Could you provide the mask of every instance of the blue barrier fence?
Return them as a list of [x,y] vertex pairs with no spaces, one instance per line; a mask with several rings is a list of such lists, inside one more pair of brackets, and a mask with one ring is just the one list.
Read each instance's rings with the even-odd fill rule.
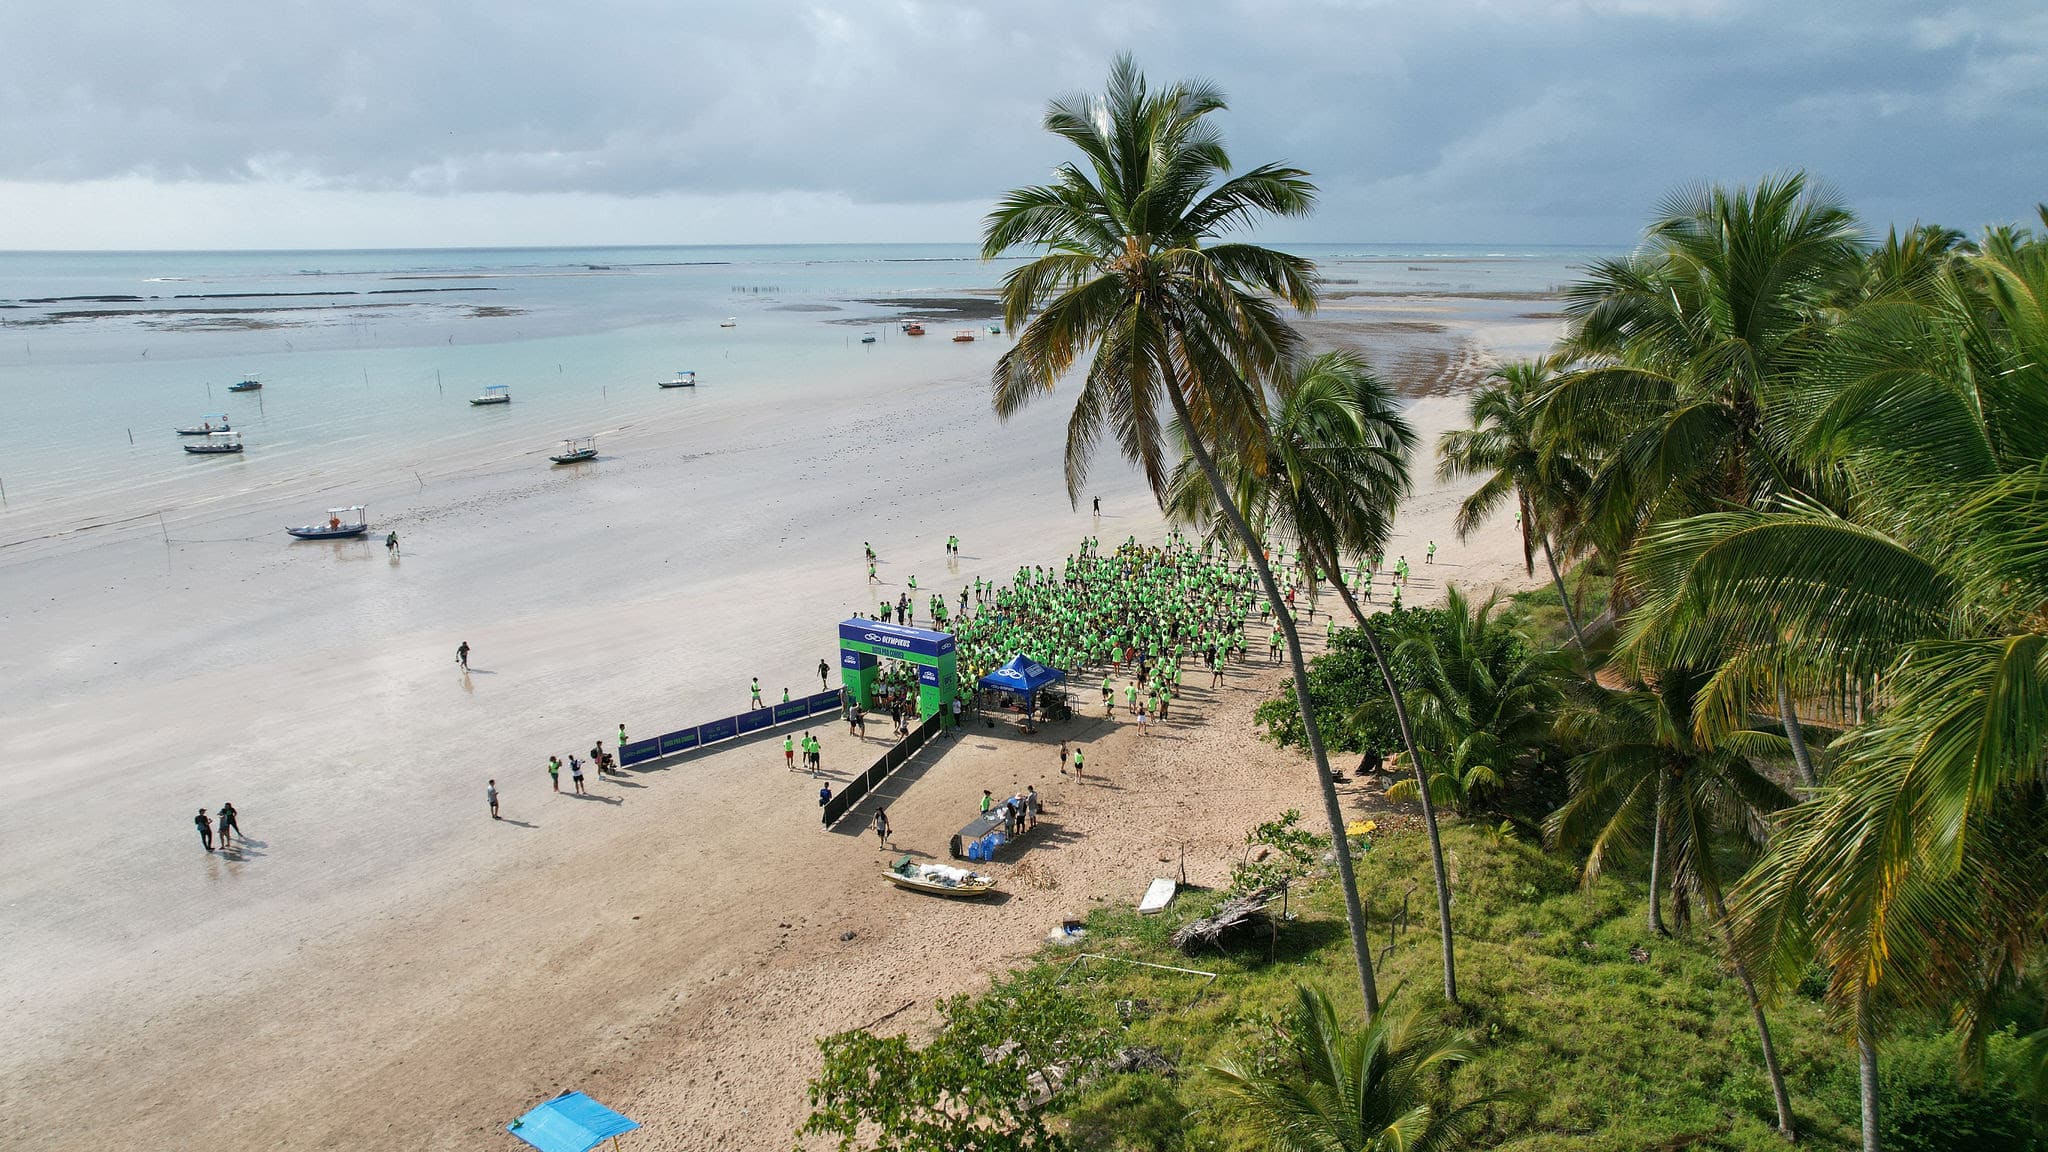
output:
[[618,760],[622,767],[694,749],[823,713],[840,711],[841,690],[832,689],[821,692],[642,740],[627,742],[618,749]]

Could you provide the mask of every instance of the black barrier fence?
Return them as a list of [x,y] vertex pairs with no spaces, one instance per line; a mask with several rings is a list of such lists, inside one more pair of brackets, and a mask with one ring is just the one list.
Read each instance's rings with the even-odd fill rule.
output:
[[755,709],[741,714],[682,729],[645,740],[628,742],[619,748],[617,756],[622,767],[686,751],[841,708],[841,690],[832,689]]
[[945,718],[943,714],[935,714],[911,730],[910,734],[887,750],[871,767],[850,781],[823,806],[822,822],[828,828],[834,825],[854,806],[889,775],[908,760],[926,743],[938,734]]

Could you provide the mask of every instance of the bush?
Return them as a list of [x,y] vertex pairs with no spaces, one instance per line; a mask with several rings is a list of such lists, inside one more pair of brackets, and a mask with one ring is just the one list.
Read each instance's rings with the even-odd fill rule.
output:
[[[1390,755],[1401,748],[1399,729],[1369,646],[1359,628],[1338,629],[1331,649],[1309,662],[1309,691],[1327,751],[1359,753],[1372,746]],[[1446,635],[1449,613],[1437,607],[1369,615],[1368,624],[1387,653],[1396,683],[1405,690],[1414,683],[1413,668],[1395,650],[1401,635],[1418,628]],[[1254,719],[1266,728],[1268,737],[1281,746],[1306,747],[1305,733],[1292,687],[1257,708]]]

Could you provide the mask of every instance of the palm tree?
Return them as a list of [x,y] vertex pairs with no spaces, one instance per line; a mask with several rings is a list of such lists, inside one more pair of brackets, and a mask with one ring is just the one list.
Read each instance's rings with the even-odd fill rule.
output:
[[1049,103],[1043,125],[1080,151],[1083,163],[1061,163],[1049,184],[1013,190],[984,222],[983,255],[990,260],[1020,245],[1044,251],[1005,276],[1002,287],[1006,325],[1020,333],[993,371],[994,408],[1003,419],[1047,393],[1089,353],[1068,427],[1066,473],[1070,498],[1077,502],[1094,446],[1107,431],[1164,503],[1167,488],[1166,422],[1178,422],[1186,448],[1218,496],[1218,508],[1247,552],[1287,642],[1306,737],[1332,834],[1366,1011],[1376,1011],[1378,998],[1342,813],[1311,704],[1298,633],[1252,530],[1217,472],[1217,451],[1262,452],[1265,442],[1264,384],[1281,372],[1300,340],[1280,308],[1313,309],[1317,280],[1310,262],[1264,247],[1221,238],[1263,215],[1302,216],[1313,206],[1314,188],[1302,170],[1269,163],[1236,175],[1209,115],[1225,107],[1221,92],[1202,82],[1181,82],[1154,92],[1127,54],[1114,63],[1105,94],[1064,97]]
[[[1339,351],[1317,356],[1280,380],[1272,403],[1270,431],[1263,441],[1220,457],[1216,463],[1226,491],[1252,521],[1298,540],[1305,568],[1330,572],[1339,595],[1360,628],[1375,661],[1418,784],[1425,770],[1405,703],[1393,677],[1386,651],[1342,577],[1341,555],[1381,552],[1391,532],[1394,511],[1411,486],[1408,461],[1416,439],[1391,389],[1354,354]],[[1432,850],[1433,876],[1439,911],[1444,996],[1457,1003],[1455,936],[1450,914],[1451,896],[1433,794],[1418,794]],[[1199,527],[1214,522],[1219,505],[1208,477],[1190,454],[1176,469],[1166,502],[1169,514]],[[1268,543],[1266,532],[1260,532],[1259,551]]]
[[1791,799],[1735,748],[1771,748],[1774,738],[1756,732],[1709,749],[1693,742],[1691,713],[1704,678],[1688,668],[1661,669],[1654,686],[1616,692],[1588,684],[1580,686],[1581,702],[1559,722],[1565,735],[1588,750],[1572,762],[1570,798],[1545,823],[1552,846],[1587,850],[1582,876],[1589,886],[1599,877],[1611,851],[1640,851],[1645,840],[1650,842],[1650,928],[1663,934],[1658,887],[1666,853],[1670,853],[1674,888],[1696,897],[1707,911],[1749,1001],[1774,1099],[1780,1132],[1790,1139],[1794,1132],[1788,1096],[1758,989],[1728,930],[1723,884],[1715,853],[1718,842],[1731,837],[1753,850],[1763,842],[1768,815],[1788,805]]
[[[1395,651],[1417,670],[1410,698],[1433,770],[1426,775],[1437,802],[1450,804],[1461,816],[1476,798],[1474,791],[1496,786],[1510,767],[1535,755],[1552,725],[1551,709],[1563,667],[1555,652],[1534,648],[1493,619],[1497,593],[1475,608],[1455,585],[1447,586],[1446,633],[1412,627],[1401,638]],[[1403,781],[1387,791],[1391,799],[1420,799],[1420,772],[1417,781]]]
[[1438,1082],[1477,1055],[1462,1036],[1427,1025],[1414,1010],[1394,1010],[1394,1000],[1361,1031],[1346,1031],[1325,992],[1302,985],[1279,1065],[1268,1071],[1229,1061],[1210,1067],[1266,1137],[1270,1147],[1285,1152],[1441,1152],[1467,1145],[1483,1123],[1485,1109],[1514,1098],[1512,1093],[1493,1093],[1449,1107],[1436,1102]]
[[1875,1147],[1875,1042],[1891,1011],[1981,1005],[2010,985],[2026,955],[2044,943],[2048,856],[2021,850],[2039,837],[2025,817],[2041,805],[2039,780],[2048,750],[2048,492],[2048,243],[1997,233],[1913,299],[1885,299],[1857,309],[1833,336],[1793,415],[1791,442],[1809,467],[1837,472],[1851,497],[1843,510],[1789,497],[1766,509],[1722,511],[1665,524],[1644,535],[1628,565],[1646,593],[1643,628],[1669,625],[1661,647],[1680,656],[1737,640],[1797,648],[1823,679],[1881,705],[1870,721],[1843,736],[1830,780],[1785,816],[1777,838],[1737,891],[1735,920],[1745,947],[1763,968],[1785,976],[1817,953],[1831,968],[1830,1002],[1859,1044],[1866,1102],[1866,1146]]
[[1510,498],[1518,509],[1526,571],[1533,575],[1533,557],[1539,543],[1574,639],[1582,654],[1586,648],[1583,633],[1563,581],[1553,543],[1571,524],[1591,478],[1578,460],[1538,434],[1543,401],[1561,364],[1554,356],[1532,361],[1515,361],[1496,368],[1468,400],[1469,427],[1444,431],[1437,446],[1439,481],[1480,475],[1485,480],[1461,503],[1453,527],[1460,541],[1465,540]]

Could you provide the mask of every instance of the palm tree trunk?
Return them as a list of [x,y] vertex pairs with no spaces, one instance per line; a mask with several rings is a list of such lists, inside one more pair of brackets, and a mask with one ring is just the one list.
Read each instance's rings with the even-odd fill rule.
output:
[[1863,1152],[1880,1152],[1878,1058],[1866,1000],[1859,1000],[1856,1019],[1861,1107],[1861,1128]]
[[1794,710],[1788,687],[1781,678],[1777,686],[1777,693],[1780,716],[1789,742],[1791,746],[1798,774],[1803,785],[1811,790],[1816,784],[1816,776],[1801,724]]
[[1542,547],[1551,576],[1560,596],[1561,605],[1574,639],[1582,655],[1586,652],[1586,644],[1569,595],[1554,557],[1548,533],[1542,534]]
[[1663,870],[1664,824],[1666,773],[1659,767],[1653,813],[1653,840],[1650,866],[1648,927],[1657,937],[1670,935],[1662,919],[1660,888]]
[[1314,764],[1331,836],[1346,908],[1347,920],[1368,1021],[1379,1012],[1379,999],[1371,960],[1368,927],[1360,901],[1343,814],[1310,697],[1308,676],[1295,623],[1283,600],[1263,551],[1225,486],[1208,449],[1202,442],[1174,375],[1166,373],[1167,391],[1182,428],[1187,430],[1186,442],[1227,520],[1245,548],[1286,640],[1292,668],[1294,689],[1306,739]]
[[1725,908],[1718,893],[1710,888],[1706,893],[1710,913],[1748,1001],[1755,1026],[1758,1030],[1763,1061],[1774,1099],[1779,1132],[1788,1141],[1796,1140],[1797,1136],[1783,1074],[1778,1062],[1768,1022],[1754,983],[1736,949],[1726,919]]
[[[1454,935],[1450,914],[1450,891],[1435,808],[1405,703],[1394,681],[1382,646],[1348,587],[1340,579],[1336,585],[1339,596],[1356,621],[1367,642],[1394,708],[1397,724],[1416,779],[1427,832],[1431,845],[1435,886],[1439,909],[1445,995],[1448,1002],[1457,1004]],[[1312,546],[1323,552],[1325,543],[1318,542]]]

